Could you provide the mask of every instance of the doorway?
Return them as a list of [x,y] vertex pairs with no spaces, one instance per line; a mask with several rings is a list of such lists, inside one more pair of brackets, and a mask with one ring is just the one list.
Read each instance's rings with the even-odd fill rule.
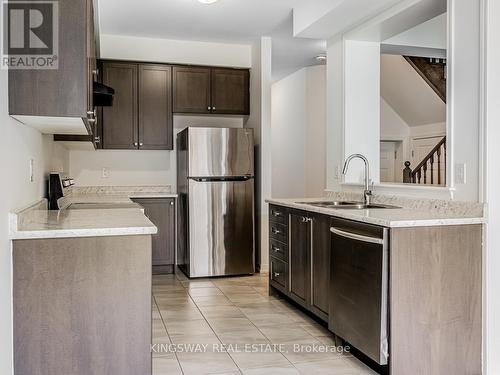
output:
[[385,140],[380,142],[380,182],[394,182],[398,183],[403,181],[403,171],[404,167],[403,152],[403,141],[387,141]]

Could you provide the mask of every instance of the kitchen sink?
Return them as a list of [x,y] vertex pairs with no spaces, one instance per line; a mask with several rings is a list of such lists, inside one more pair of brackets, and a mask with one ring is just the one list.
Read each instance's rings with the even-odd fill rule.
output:
[[348,201],[315,201],[311,202],[295,202],[299,204],[309,205],[317,207],[329,208],[340,209],[355,209],[359,210],[364,209],[395,209],[400,207],[390,205],[376,204],[366,204],[362,202]]

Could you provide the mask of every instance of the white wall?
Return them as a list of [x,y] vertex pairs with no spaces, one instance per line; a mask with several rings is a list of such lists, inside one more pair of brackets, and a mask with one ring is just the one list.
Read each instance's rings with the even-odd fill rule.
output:
[[226,66],[247,68],[251,68],[251,44],[235,44],[177,40],[150,38],[100,34],[100,53],[102,58],[145,61],[177,63],[180,64],[193,64],[219,66]]
[[252,45],[252,51],[251,94],[250,92],[251,104],[251,112],[247,122],[243,126],[254,129],[256,148],[256,181],[257,185],[256,206],[257,226],[256,231],[260,238],[260,242],[257,246],[259,249],[261,257],[261,271],[268,271],[268,207],[264,200],[271,197],[271,112],[272,57],[272,42],[270,37],[262,37]]
[[380,98],[380,136],[381,140],[404,140],[409,138],[410,134],[410,128],[408,125],[388,103],[382,98]]
[[325,186],[325,179],[326,117],[326,66],[305,67],[272,85],[272,123],[271,127],[272,145],[272,197],[279,198],[322,197]]
[[[479,150],[480,96],[479,92],[480,72],[480,2],[467,0],[450,0],[451,26],[450,41],[451,49],[449,59],[450,65],[448,69],[449,95],[447,120],[453,125],[453,132],[448,132],[451,138],[450,146],[454,164],[462,163],[466,165],[467,182],[455,186],[454,199],[463,200],[477,201],[479,197],[480,176],[479,171]],[[450,169],[454,181],[454,168]]]
[[344,117],[344,86],[343,67],[344,63],[343,50],[343,40],[339,39],[328,40],[327,57],[327,122],[327,149],[326,153],[327,159],[327,188],[334,190],[341,190],[341,178],[340,169],[343,161],[344,149],[344,130],[343,125]]
[[[370,177],[375,183],[379,182],[380,128],[380,44],[371,42],[345,40],[345,59],[344,114],[344,158],[356,153],[360,153],[367,157],[370,162]],[[356,160],[351,163],[348,173],[345,177],[345,182],[364,182],[364,165],[360,160]]]
[[438,16],[404,32],[388,39],[383,42],[387,44],[406,46],[441,49],[446,50],[447,48],[447,14],[445,13]]
[[500,48],[500,3],[496,0],[487,0],[484,10],[486,41],[487,54],[484,63],[484,73],[485,97],[484,108],[485,112],[484,153],[484,176],[485,180],[483,196],[488,205],[488,220],[485,237],[486,242],[484,264],[485,275],[484,279],[485,283],[484,294],[485,299],[484,308],[484,345],[485,375],[500,375],[500,278],[499,274],[500,264],[500,207],[500,197],[499,193],[500,179],[500,173],[498,173],[498,141],[500,137],[500,105]]
[[305,195],[305,150],[304,139],[306,123],[306,70],[302,69],[273,84],[272,89],[272,122],[271,126],[272,148],[272,190],[272,197],[281,198],[296,198]]
[[447,129],[447,125],[444,121],[440,123],[429,124],[423,125],[410,127],[410,136],[413,138],[424,137],[441,136],[445,136]]
[[306,85],[306,96],[307,100],[306,123],[308,126],[305,139],[306,140],[305,151],[306,155],[305,166],[306,170],[305,177],[306,184],[305,189],[306,196],[319,197],[323,196],[326,185],[326,158],[325,160],[326,149],[326,66],[316,66],[307,68]]
[[[8,116],[8,75],[6,70],[0,70],[0,123],[2,127],[2,135],[5,141],[0,149],[0,160],[2,164],[3,183],[1,188],[0,213],[2,220],[0,227],[0,333],[0,374],[5,375],[12,374],[12,339],[11,332],[12,328],[11,269],[11,247],[8,237],[8,213],[15,210],[40,200],[45,194],[45,182],[47,173],[52,170],[62,171],[68,167],[68,160],[66,150],[53,142],[51,136],[44,136],[37,131],[19,123]],[[34,158],[34,182],[29,181],[29,160]]]

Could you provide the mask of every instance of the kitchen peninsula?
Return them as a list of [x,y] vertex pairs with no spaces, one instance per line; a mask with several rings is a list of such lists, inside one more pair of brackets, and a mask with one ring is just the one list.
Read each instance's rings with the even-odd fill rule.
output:
[[[151,287],[152,237],[157,231],[156,226],[146,217],[142,208],[125,195],[93,195],[67,197],[62,210],[48,210],[45,199],[33,206],[11,215],[11,237],[13,241],[14,363],[16,373],[23,374],[45,373],[58,374],[84,373],[137,374],[151,373]],[[140,193],[150,196],[156,193]],[[90,208],[81,205],[91,204]]]

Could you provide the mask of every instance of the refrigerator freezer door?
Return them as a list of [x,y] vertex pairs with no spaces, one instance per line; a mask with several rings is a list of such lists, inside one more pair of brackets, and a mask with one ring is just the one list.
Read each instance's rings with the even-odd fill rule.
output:
[[189,277],[200,277],[245,274],[254,273],[254,228],[253,201],[254,183],[251,179],[246,181],[216,182],[198,182],[194,180],[189,180],[189,242],[190,250]]
[[189,156],[189,167],[188,177],[223,176],[254,176],[254,152],[253,133],[251,129],[215,128],[189,128],[188,140]]

